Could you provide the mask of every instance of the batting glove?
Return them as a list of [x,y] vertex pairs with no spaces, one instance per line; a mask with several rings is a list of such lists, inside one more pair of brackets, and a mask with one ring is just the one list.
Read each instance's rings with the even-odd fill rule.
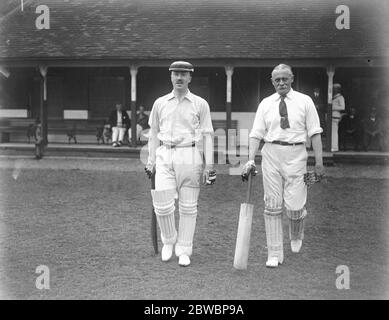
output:
[[146,174],[148,176],[149,180],[155,172],[155,165],[153,164],[148,163],[144,169]]
[[322,174],[317,174],[317,173],[313,171],[310,171],[304,174],[304,181],[308,188],[314,184],[319,182],[323,179],[324,175]]
[[206,169],[204,172],[203,177],[203,181],[205,185],[211,185],[215,184],[216,180],[216,170],[212,169]]
[[241,176],[242,180],[243,181],[247,181],[249,177],[249,174],[251,174],[254,176],[259,172],[256,170],[256,166],[254,160],[249,160],[243,167]]

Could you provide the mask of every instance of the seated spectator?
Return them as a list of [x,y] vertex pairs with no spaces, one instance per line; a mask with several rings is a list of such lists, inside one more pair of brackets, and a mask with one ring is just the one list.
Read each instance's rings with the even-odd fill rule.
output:
[[382,125],[380,120],[377,116],[376,108],[372,106],[372,108],[368,117],[368,118],[363,121],[363,125],[364,137],[363,141],[364,143],[364,150],[367,152],[373,139],[377,140],[379,151],[383,151],[383,134]]
[[[149,119],[149,117],[144,112],[144,107],[140,105],[139,110],[137,115],[137,119],[136,134],[137,140],[139,140],[142,134],[146,134],[150,128],[148,123]],[[132,134],[131,127],[128,131],[129,139],[131,141]]]
[[351,137],[353,141],[355,151],[358,151],[361,143],[362,134],[362,126],[361,122],[359,118],[356,114],[356,109],[351,107],[350,113],[343,116],[339,124],[339,143],[341,150],[346,151],[346,145],[347,137]]
[[112,143],[113,147],[118,147],[122,145],[123,143],[124,136],[127,131],[130,127],[131,126],[129,117],[126,111],[122,109],[122,104],[118,103],[117,102],[115,110],[112,111],[109,117],[109,123],[112,129]]

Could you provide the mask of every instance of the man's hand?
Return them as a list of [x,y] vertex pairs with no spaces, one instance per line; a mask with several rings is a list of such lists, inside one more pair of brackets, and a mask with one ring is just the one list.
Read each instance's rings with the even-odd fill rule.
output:
[[148,177],[150,179],[155,172],[155,164],[148,163],[145,168],[144,170]]
[[206,167],[203,172],[203,184],[206,185],[213,185],[216,181],[216,170],[210,167]]
[[249,160],[243,167],[241,176],[242,180],[243,181],[247,181],[250,173],[254,176],[259,172],[256,170],[256,166],[254,160]]
[[315,167],[314,172],[315,170],[315,172],[320,178],[321,179],[323,178],[324,174],[324,168],[323,164],[316,164]]

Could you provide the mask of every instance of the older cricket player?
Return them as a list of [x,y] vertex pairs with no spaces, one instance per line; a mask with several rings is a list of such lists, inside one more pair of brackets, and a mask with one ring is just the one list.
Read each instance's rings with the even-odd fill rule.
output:
[[[148,162],[145,169],[149,177],[155,170],[155,189],[151,193],[163,244],[162,253],[162,260],[167,262],[171,259],[174,247],[179,265],[186,266],[190,265],[197,214],[197,208],[201,176],[204,184],[213,184],[216,179],[216,173],[213,167],[213,130],[209,106],[206,100],[190,92],[188,86],[191,81],[194,70],[192,64],[184,61],[175,61],[170,66],[173,91],[157,99],[152,108],[149,121],[150,128],[149,141],[149,153]],[[175,200],[178,196],[179,224],[177,233],[175,223]],[[205,158],[205,167],[202,163]]]
[[282,63],[272,70],[271,80],[276,92],[270,96],[262,100],[258,107],[252,129],[249,136],[249,160],[242,171],[242,178],[246,180],[249,172],[255,168],[255,155],[262,138],[265,143],[261,151],[265,209],[264,216],[268,252],[267,267],[276,267],[283,262],[284,257],[283,250],[283,239],[282,218],[283,206],[286,206],[286,214],[289,219],[289,234],[292,252],[300,252],[304,235],[304,219],[307,214],[306,206],[307,194],[307,187],[304,181],[304,175],[307,171],[306,165],[308,156],[306,149],[307,135],[311,138],[315,159],[315,172],[321,177],[324,172],[322,157],[322,149],[320,121],[314,103],[310,97],[291,88],[294,78],[291,67]]

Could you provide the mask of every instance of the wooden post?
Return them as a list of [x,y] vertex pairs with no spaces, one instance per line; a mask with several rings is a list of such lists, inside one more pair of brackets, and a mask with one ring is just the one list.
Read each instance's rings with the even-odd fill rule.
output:
[[136,146],[137,141],[136,130],[137,121],[136,108],[136,99],[137,101],[136,93],[137,88],[136,86],[137,84],[136,79],[138,70],[138,66],[130,66],[131,82],[131,133],[132,137],[130,143],[134,146]]
[[226,144],[227,152],[229,147],[228,131],[231,127],[231,116],[232,88],[232,76],[234,71],[234,67],[229,65],[230,66],[225,66],[226,76],[227,74],[226,94]]
[[301,88],[300,74],[301,74],[300,70],[298,68],[294,68],[295,85],[296,90],[300,92],[302,91]]
[[258,79],[257,88],[257,106],[258,106],[260,101],[261,95],[261,70],[259,67],[257,70],[257,81]]
[[40,110],[40,119],[42,128],[43,144],[46,145],[48,144],[48,137],[47,108],[47,77],[48,67],[44,65],[40,65],[39,67],[39,71],[42,78],[41,81],[41,89]]
[[331,65],[327,67],[328,82],[328,86],[327,113],[327,119],[326,124],[327,128],[326,137],[326,151],[329,152],[331,151],[332,131],[332,108],[333,88],[333,80],[335,73],[335,67]]

